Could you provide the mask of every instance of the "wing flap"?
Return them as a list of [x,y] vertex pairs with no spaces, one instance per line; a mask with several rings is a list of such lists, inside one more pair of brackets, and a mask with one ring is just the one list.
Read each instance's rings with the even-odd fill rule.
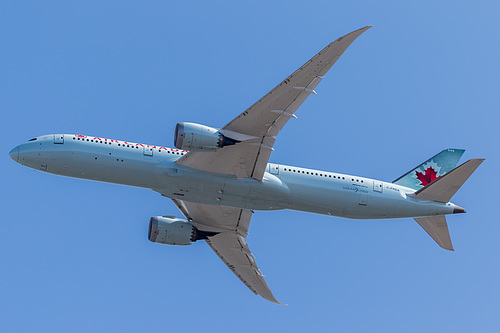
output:
[[211,231],[215,232],[236,231],[243,235],[247,235],[250,222],[252,215],[252,211],[250,210],[229,207],[194,203],[173,199],[172,200],[173,202],[192,224],[198,229],[202,231]]

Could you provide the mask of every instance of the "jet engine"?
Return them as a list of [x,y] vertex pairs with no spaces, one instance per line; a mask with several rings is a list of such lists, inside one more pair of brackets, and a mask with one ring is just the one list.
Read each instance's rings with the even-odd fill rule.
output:
[[191,243],[201,239],[205,239],[209,236],[215,235],[217,233],[200,231],[186,220],[180,219],[173,216],[155,216],[150,219],[148,233],[148,239],[152,242],[171,245],[190,245]]
[[220,148],[238,143],[239,141],[225,136],[217,129],[198,124],[185,122],[181,122],[176,125],[174,137],[174,144],[176,148],[191,151],[214,151]]

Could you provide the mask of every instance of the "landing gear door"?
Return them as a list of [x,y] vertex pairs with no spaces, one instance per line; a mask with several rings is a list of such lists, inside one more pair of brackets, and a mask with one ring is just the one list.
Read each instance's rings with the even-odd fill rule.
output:
[[64,142],[64,135],[62,134],[55,134],[54,137],[54,144],[63,144]]
[[274,175],[278,175],[279,173],[279,165],[271,163],[269,165],[269,172]]
[[379,181],[374,181],[373,184],[373,188],[374,192],[377,192],[382,193],[383,191],[383,182]]
[[153,156],[153,147],[148,145],[144,145],[143,148],[143,152],[145,156]]

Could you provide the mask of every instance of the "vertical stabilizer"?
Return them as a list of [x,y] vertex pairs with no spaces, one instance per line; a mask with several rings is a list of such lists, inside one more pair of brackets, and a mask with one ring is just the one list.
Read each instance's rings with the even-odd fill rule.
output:
[[446,218],[443,214],[439,216],[427,217],[415,218],[415,220],[432,238],[441,248],[449,250],[454,251],[451,240],[447,224]]
[[465,151],[464,149],[446,149],[434,156],[407,173],[395,180],[393,183],[417,190],[421,189],[436,179],[451,171],[457,165],[459,160]]

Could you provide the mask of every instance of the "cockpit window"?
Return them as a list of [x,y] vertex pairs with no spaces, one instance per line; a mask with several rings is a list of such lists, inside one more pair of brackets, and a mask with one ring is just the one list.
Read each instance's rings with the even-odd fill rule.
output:
[[28,139],[28,143],[30,141],[36,141],[37,139],[38,138],[34,138],[29,140]]

